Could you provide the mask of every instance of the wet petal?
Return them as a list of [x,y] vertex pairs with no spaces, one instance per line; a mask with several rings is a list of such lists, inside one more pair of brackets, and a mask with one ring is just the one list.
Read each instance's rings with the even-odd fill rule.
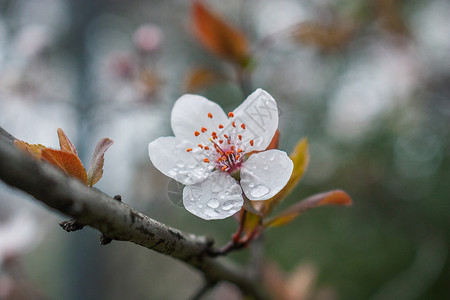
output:
[[188,152],[185,150],[193,145],[188,141],[179,139],[175,137],[162,137],[157,139],[149,144],[149,153],[150,159],[155,167],[168,177],[170,177],[183,184],[192,184],[200,182],[208,178],[214,166],[203,162],[200,155],[192,152]]
[[223,124],[228,122],[228,119],[221,107],[217,104],[201,96],[197,95],[186,94],[180,97],[176,102],[172,110],[171,121],[172,129],[176,137],[195,141],[199,143],[206,138],[201,135],[197,138],[194,133],[197,131],[201,132],[202,127],[207,128],[210,137],[210,133],[218,129],[219,124]]
[[240,210],[243,204],[242,190],[238,184],[228,173],[220,172],[213,172],[209,178],[200,183],[186,186],[183,191],[183,202],[186,209],[193,214],[199,217],[207,220],[214,219],[223,219],[231,216]]
[[287,183],[293,171],[293,163],[286,153],[282,151],[274,149],[258,153],[251,155],[247,161],[243,165],[241,169],[241,179],[240,183],[245,194],[250,200],[266,200],[277,194]]
[[[243,122],[245,125],[245,130],[242,129],[243,144],[246,145],[246,152],[257,150],[265,150],[270,143],[278,127],[278,110],[276,102],[270,94],[261,89],[257,89],[257,90],[247,97],[247,98],[234,112],[234,120],[239,127]],[[253,147],[248,143],[252,140]]]

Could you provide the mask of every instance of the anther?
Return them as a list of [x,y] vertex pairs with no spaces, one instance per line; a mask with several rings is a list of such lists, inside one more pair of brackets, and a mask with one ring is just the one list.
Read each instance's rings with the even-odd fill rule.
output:
[[254,145],[254,141],[252,140],[249,141],[249,142],[252,147]]
[[192,151],[192,148],[189,148],[185,150],[188,152]]
[[235,156],[236,161],[237,160],[241,157],[240,156],[239,154]]
[[229,118],[235,117],[234,116],[233,112],[229,112],[228,115]]
[[223,142],[223,140],[219,140],[219,143],[222,144]]
[[200,132],[196,131],[194,132],[195,136],[199,136],[200,134]]
[[229,139],[228,135],[224,134],[224,137],[227,139]]
[[206,132],[208,130],[204,127],[201,128],[202,133]]
[[220,128],[218,129],[223,129],[224,126],[221,124],[220,123],[218,127]]
[[226,171],[228,167],[226,166],[224,166],[220,169],[222,169],[222,171]]
[[239,153],[243,152],[243,150],[239,148],[237,151],[237,153]]
[[211,120],[213,117],[212,113],[209,112],[208,115],[208,116]]
[[242,140],[242,135],[239,134],[238,137],[239,140]]
[[242,130],[243,129],[245,129],[245,124],[243,122],[241,125]]
[[205,150],[209,150],[210,148],[207,146],[204,147]]
[[236,127],[235,122],[233,120],[232,125],[234,127]]
[[198,143],[198,148],[199,146],[202,150],[203,149],[203,145],[199,144]]
[[209,163],[210,162],[208,158],[206,158],[203,160],[205,163]]

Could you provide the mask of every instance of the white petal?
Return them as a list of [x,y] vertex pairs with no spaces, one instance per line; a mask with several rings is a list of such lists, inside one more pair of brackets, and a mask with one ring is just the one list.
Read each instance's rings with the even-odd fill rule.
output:
[[240,183],[245,194],[250,200],[266,200],[277,194],[287,183],[293,171],[293,162],[284,151],[274,149],[258,153],[251,155],[247,161],[245,161],[241,169],[241,179]]
[[150,159],[155,167],[167,176],[172,178],[183,184],[192,184],[200,182],[208,178],[214,166],[203,162],[200,156],[192,152],[187,152],[186,149],[192,147],[192,144],[188,141],[179,139],[175,137],[161,137],[150,143],[149,144],[149,153]]
[[[228,122],[228,119],[221,107],[217,104],[201,96],[197,95],[186,94],[182,96],[176,101],[172,110],[171,119],[171,123],[172,129],[176,137],[201,142],[202,136],[196,137],[194,136],[195,131],[201,131],[201,127],[205,127],[208,131],[208,136],[213,131],[217,131],[219,125]],[[212,119],[208,117],[208,113],[212,114]]]
[[217,171],[212,173],[208,179],[200,183],[186,186],[183,191],[183,202],[186,209],[193,214],[199,217],[207,220],[214,219],[223,219],[231,216],[240,210],[243,204],[242,190],[239,185],[228,173]]
[[[245,130],[242,130],[243,144],[246,152],[257,150],[265,150],[271,141],[278,127],[278,110],[276,102],[270,94],[261,89],[258,89],[250,95],[248,97],[234,112],[234,120],[239,127],[243,122],[245,125]],[[253,139],[254,146],[250,146],[248,142]]]

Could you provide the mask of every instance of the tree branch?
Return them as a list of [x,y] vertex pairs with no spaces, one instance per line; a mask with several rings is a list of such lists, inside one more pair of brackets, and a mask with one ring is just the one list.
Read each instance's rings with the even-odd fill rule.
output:
[[59,170],[47,163],[38,161],[18,150],[12,145],[13,137],[3,130],[0,130],[0,180],[31,195],[48,206],[98,230],[110,239],[132,242],[147,248],[178,259],[187,263],[201,271],[209,282],[228,281],[237,285],[246,293],[257,299],[268,299],[259,282],[250,277],[243,269],[228,261],[211,258],[206,255],[214,242],[209,238],[187,234],[158,222],[97,190],[85,186],[78,180],[67,176]]

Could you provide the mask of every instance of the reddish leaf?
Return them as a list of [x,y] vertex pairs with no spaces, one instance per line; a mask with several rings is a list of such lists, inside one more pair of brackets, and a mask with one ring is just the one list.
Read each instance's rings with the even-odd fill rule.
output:
[[74,145],[72,143],[61,128],[58,128],[57,131],[60,145],[60,149],[63,151],[69,152],[75,154],[77,157],[78,155]]
[[299,25],[294,32],[293,38],[298,42],[314,46],[322,50],[335,50],[341,48],[349,43],[355,32],[355,25],[348,23],[335,23],[327,25],[313,22],[304,22]]
[[270,143],[266,149],[267,150],[274,149],[278,149],[279,139],[280,133],[279,135],[279,130],[277,129]]
[[102,138],[98,143],[94,151],[93,155],[87,174],[87,181],[89,186],[91,187],[100,180],[103,174],[104,155],[108,148],[113,144],[113,140],[106,138]]
[[42,150],[47,149],[46,147],[40,144],[29,144],[23,141],[19,140],[15,140],[14,143],[15,147],[22,150],[28,153],[33,157],[37,159],[39,159],[41,158]]
[[308,142],[306,138],[302,138],[297,144],[294,150],[290,156],[294,164],[294,168],[290,178],[288,182],[284,188],[280,192],[270,199],[262,202],[262,214],[265,216],[269,214],[277,204],[279,204],[282,200],[286,198],[289,193],[293,190],[302,177],[306,169],[309,162]]
[[195,35],[203,45],[208,50],[221,57],[244,67],[249,63],[249,48],[247,39],[243,33],[229,24],[219,16],[208,9],[199,1],[194,1],[192,9],[192,27]]
[[352,200],[348,194],[341,190],[334,190],[331,191],[311,196],[295,204],[283,211],[273,218],[264,224],[265,227],[271,227],[284,225],[290,222],[299,215],[306,211],[310,209],[318,206],[329,205],[345,205],[347,206],[352,204]]
[[49,149],[48,148],[42,150],[41,158],[46,161],[47,161],[56,166],[62,170],[69,175],[77,178],[87,185],[87,175],[85,170],[78,156],[73,153],[59,150]]
[[222,75],[213,70],[206,68],[194,68],[187,76],[185,82],[185,88],[186,92],[190,93],[194,92],[218,82],[227,79]]

